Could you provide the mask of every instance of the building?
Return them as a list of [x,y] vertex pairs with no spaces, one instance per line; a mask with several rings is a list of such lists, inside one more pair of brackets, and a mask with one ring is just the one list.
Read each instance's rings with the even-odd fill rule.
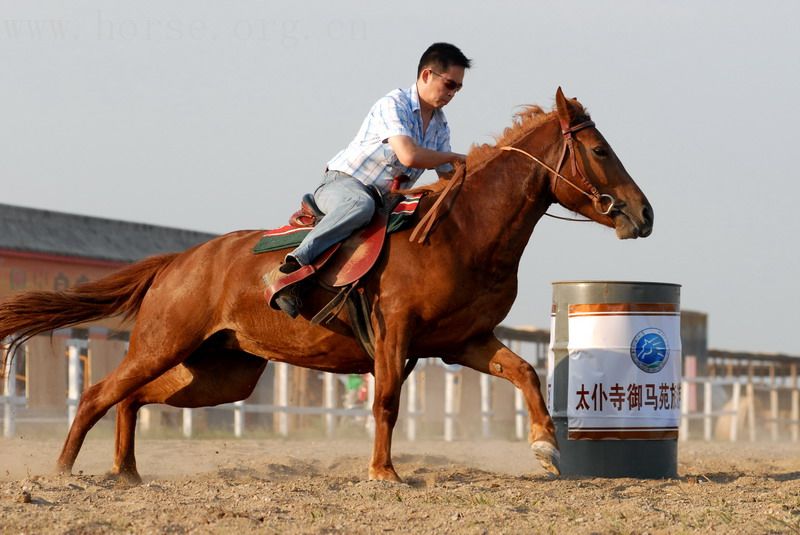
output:
[[[31,290],[62,290],[74,285],[100,278],[126,265],[151,255],[181,251],[215,237],[211,234],[179,229],[0,204],[0,300],[19,292]],[[24,395],[27,399],[26,413],[32,418],[42,419],[49,416],[63,420],[67,390],[67,369],[66,348],[69,340],[80,340],[81,356],[80,376],[81,389],[100,380],[115,368],[125,354],[129,327],[113,319],[98,323],[54,332],[52,336],[38,336],[27,343],[23,351],[18,352],[14,362],[17,395]]]

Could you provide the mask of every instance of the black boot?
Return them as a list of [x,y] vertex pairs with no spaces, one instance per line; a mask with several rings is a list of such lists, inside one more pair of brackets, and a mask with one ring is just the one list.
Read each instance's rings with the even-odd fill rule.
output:
[[[281,290],[272,298],[277,307],[293,319],[299,315],[299,309],[301,304],[294,284]],[[276,281],[302,267],[298,262],[291,257],[288,257],[286,262],[271,271],[262,278],[268,287],[273,285]]]

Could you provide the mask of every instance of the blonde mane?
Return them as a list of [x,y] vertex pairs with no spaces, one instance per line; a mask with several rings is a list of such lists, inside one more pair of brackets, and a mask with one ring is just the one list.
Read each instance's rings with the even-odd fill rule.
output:
[[[499,147],[513,145],[537,128],[555,118],[557,113],[555,108],[547,113],[539,105],[528,105],[514,115],[512,125],[504,129],[503,133],[495,137],[495,144],[472,145],[467,155],[467,166],[458,163],[451,178],[441,178],[436,182],[408,190],[407,193],[422,193],[435,194],[440,192],[450,180],[466,173],[468,175],[481,169],[501,153]],[[576,99],[571,102],[577,107],[578,116],[588,119],[588,115],[585,109]],[[469,167],[468,173],[465,168]]]

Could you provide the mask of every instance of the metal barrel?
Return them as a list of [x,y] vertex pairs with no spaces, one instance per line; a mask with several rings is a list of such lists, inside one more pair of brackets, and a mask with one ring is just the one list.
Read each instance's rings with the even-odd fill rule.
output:
[[[562,475],[613,477],[659,478],[677,476],[677,431],[680,415],[680,285],[667,283],[614,281],[565,281],[553,283],[553,296],[548,381],[548,405],[555,424],[561,455]],[[649,361],[640,355],[653,352],[641,350],[648,341],[661,346],[656,353],[663,362],[671,361],[665,371],[651,372],[663,363]],[[617,339],[604,349],[586,348],[594,340],[603,341]],[[607,368],[626,375],[626,379],[608,377]],[[582,328],[593,332],[577,332]],[[576,332],[570,333],[570,323]],[[598,400],[601,411],[597,412]]]

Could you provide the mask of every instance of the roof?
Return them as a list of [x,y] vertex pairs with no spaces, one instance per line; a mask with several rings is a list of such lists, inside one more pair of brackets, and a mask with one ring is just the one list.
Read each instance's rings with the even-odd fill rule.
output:
[[9,205],[0,203],[0,249],[123,262],[132,262],[151,255],[182,251],[215,237],[215,235],[201,232],[66,213]]

